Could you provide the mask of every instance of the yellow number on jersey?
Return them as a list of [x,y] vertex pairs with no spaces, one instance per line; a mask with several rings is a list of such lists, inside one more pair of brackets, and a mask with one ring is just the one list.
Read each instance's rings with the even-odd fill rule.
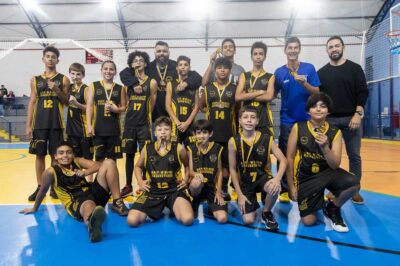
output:
[[139,111],[141,109],[142,103],[134,103],[133,106],[133,110],[135,111]]
[[161,189],[167,189],[168,187],[168,183],[166,182],[158,182],[157,185],[158,188]]
[[181,106],[180,109],[180,114],[183,115],[187,115],[188,108],[185,106]]
[[53,108],[53,101],[50,99],[46,100],[44,100],[44,108]]
[[224,111],[216,111],[215,114],[215,119],[220,119],[221,120],[225,119]]
[[250,175],[252,179],[252,182],[255,182],[257,177],[257,172],[251,172]]

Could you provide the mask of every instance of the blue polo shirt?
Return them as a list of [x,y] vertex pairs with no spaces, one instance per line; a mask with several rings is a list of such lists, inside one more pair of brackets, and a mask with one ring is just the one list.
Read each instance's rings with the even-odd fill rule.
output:
[[[281,91],[281,103],[280,120],[281,124],[292,125],[297,122],[310,120],[310,118],[305,109],[307,100],[310,94],[299,82],[295,81],[294,76],[290,72],[292,71],[285,65],[276,70],[274,74],[275,76],[275,96]],[[309,84],[316,87],[320,86],[320,81],[316,71],[313,65],[308,63],[301,62],[297,71],[297,75],[305,75]]]

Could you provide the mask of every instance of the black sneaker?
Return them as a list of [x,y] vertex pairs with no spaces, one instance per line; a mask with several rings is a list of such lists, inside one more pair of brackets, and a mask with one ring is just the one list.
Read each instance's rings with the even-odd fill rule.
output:
[[120,198],[118,199],[113,201],[113,203],[111,209],[113,212],[117,213],[121,216],[127,216],[129,211],[129,210],[126,206],[122,198]]
[[124,198],[130,195],[132,195],[132,186],[129,186],[127,185],[123,187],[120,193],[122,198]]
[[56,199],[58,199],[58,197],[56,193],[56,191],[55,191],[53,186],[51,186],[50,193],[51,198]]
[[40,189],[40,184],[39,187],[38,185],[36,189],[28,198],[29,201],[35,201],[37,195]]
[[347,232],[350,230],[349,229],[345,223],[341,215],[340,208],[340,207],[335,206],[332,201],[329,201],[327,205],[324,207],[323,212],[326,217],[330,220],[332,228],[336,231],[342,233]]
[[272,212],[268,211],[262,213],[261,221],[264,225],[265,224],[267,230],[276,231],[279,229],[279,225],[277,221],[276,221]]
[[89,237],[91,242],[98,242],[102,240],[102,225],[105,219],[106,215],[104,208],[101,206],[96,206],[90,218],[89,219],[88,227],[89,231]]

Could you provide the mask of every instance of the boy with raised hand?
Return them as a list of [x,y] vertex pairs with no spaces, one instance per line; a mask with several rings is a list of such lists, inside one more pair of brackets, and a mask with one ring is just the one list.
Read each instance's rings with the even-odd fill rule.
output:
[[[332,100],[325,93],[318,93],[310,96],[306,104],[306,109],[311,118],[308,121],[295,123],[290,134],[287,146],[288,168],[286,172],[288,179],[289,194],[291,199],[298,202],[299,209],[302,222],[307,226],[314,225],[317,220],[316,212],[322,208],[324,213],[330,221],[333,229],[339,232],[348,232],[349,230],[341,215],[340,207],[356,193],[358,192],[360,185],[353,175],[340,168],[342,147],[342,135],[340,130],[336,127],[329,124],[326,119],[332,107]],[[334,198],[329,198],[328,202],[325,206],[324,199],[324,192],[327,188],[334,196]]]
[[[265,203],[261,221],[264,223],[267,229],[276,231],[280,228],[271,211],[275,203],[280,191],[280,181],[286,169],[287,161],[285,157],[273,140],[272,136],[268,134],[263,134],[255,129],[259,121],[257,109],[251,106],[243,106],[239,112],[239,122],[242,128],[242,132],[229,140],[229,164],[232,181],[238,197],[238,204],[242,215],[243,223],[247,225],[254,223],[256,216],[256,211],[259,207],[257,200],[257,192],[266,192]],[[274,178],[268,166],[271,152],[277,159],[280,163],[277,174]]]
[[193,202],[193,207],[196,212],[199,205],[202,200],[207,200],[209,210],[219,223],[226,223],[227,219],[227,205],[221,194],[222,180],[222,164],[221,162],[222,146],[210,140],[213,134],[213,130],[211,124],[208,120],[198,120],[194,123],[193,128],[197,142],[191,144],[187,147],[189,152],[189,175],[190,179],[189,188],[191,195],[194,197]]
[[[111,193],[113,197],[112,211],[116,212],[120,215],[127,216],[128,210],[119,194],[119,184],[118,171],[115,162],[110,159],[105,160],[102,164],[82,158],[75,158],[73,152],[73,146],[66,142],[61,142],[56,150],[55,159],[57,163],[53,166],[44,171],[42,178],[42,185],[38,193],[33,207],[21,210],[20,212],[25,214],[34,213],[38,210],[45,195],[49,187],[53,185],[63,205],[70,216],[80,221],[84,221],[89,230],[89,237],[92,242],[97,242],[102,240],[102,223],[104,222],[106,214],[104,208],[108,201]],[[94,173],[98,173],[93,183],[88,182],[85,177]]]

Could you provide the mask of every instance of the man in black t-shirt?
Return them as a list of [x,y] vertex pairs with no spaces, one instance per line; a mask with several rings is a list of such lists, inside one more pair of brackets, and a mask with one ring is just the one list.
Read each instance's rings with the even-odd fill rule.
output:
[[[328,118],[328,122],[333,125],[338,127],[342,131],[347,153],[349,160],[349,169],[360,181],[362,173],[360,151],[362,134],[361,127],[362,119],[364,116],[364,106],[368,97],[368,90],[364,73],[361,66],[343,57],[343,53],[345,46],[341,36],[333,36],[327,40],[327,52],[330,59],[330,62],[320,69],[318,73],[321,83],[320,89],[332,98],[334,104],[331,112]],[[356,204],[363,204],[364,200],[358,192],[352,198],[352,202]]]

